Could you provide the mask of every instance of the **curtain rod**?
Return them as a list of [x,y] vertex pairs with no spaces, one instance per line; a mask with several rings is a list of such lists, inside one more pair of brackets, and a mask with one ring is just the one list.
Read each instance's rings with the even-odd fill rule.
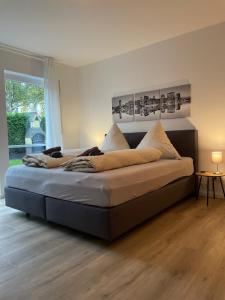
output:
[[6,51],[21,55],[38,60],[43,61],[49,58],[50,57],[40,55],[36,53],[22,49],[5,44],[0,42],[0,50]]

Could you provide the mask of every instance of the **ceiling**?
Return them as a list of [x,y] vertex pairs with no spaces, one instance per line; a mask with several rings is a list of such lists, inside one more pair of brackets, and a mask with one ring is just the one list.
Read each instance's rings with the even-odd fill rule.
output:
[[95,62],[154,43],[205,27],[225,21],[225,0],[102,0],[0,0],[0,42],[16,47],[43,55],[54,57],[57,61],[68,65],[79,66]]

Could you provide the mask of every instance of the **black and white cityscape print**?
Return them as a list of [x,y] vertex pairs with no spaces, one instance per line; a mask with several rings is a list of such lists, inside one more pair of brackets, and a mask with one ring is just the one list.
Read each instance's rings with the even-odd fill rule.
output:
[[191,94],[191,88],[190,84],[185,84],[187,85],[183,85],[167,88],[160,90],[160,94],[161,110],[160,108],[161,114],[161,119],[181,118],[190,116]]
[[113,97],[112,100],[112,111],[113,119],[114,123],[125,122],[129,122],[134,121],[134,95],[132,94],[128,95],[125,95],[117,97]]
[[112,98],[112,107],[113,121],[116,122],[143,121],[161,119],[183,118],[190,116],[191,94],[191,88],[190,84],[181,85],[157,90],[142,92],[134,94],[126,95]]
[[139,121],[152,120],[160,119],[160,94],[159,90],[155,90],[153,91],[149,91],[135,94],[135,98],[134,113],[135,121]]

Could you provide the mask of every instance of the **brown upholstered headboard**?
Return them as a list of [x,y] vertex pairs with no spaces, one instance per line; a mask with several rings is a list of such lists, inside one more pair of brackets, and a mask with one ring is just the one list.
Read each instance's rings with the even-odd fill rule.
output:
[[[194,161],[195,169],[196,170],[197,170],[198,164],[198,134],[197,130],[179,130],[175,131],[166,131],[167,134],[171,142],[174,146],[181,156],[192,157]],[[147,132],[137,132],[133,133],[124,133],[124,135],[129,144],[131,148],[136,148],[136,147],[140,142],[146,133]]]

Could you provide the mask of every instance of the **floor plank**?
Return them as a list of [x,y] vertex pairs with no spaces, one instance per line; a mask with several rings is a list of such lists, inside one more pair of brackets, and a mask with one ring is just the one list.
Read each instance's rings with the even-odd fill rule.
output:
[[24,214],[3,206],[0,207],[0,300],[7,300],[43,300],[73,300],[119,299],[162,300],[225,300],[225,201],[221,199],[211,200],[208,209],[203,198],[198,201],[192,199],[188,199],[127,234],[111,244],[75,231],[34,218],[27,218]]

